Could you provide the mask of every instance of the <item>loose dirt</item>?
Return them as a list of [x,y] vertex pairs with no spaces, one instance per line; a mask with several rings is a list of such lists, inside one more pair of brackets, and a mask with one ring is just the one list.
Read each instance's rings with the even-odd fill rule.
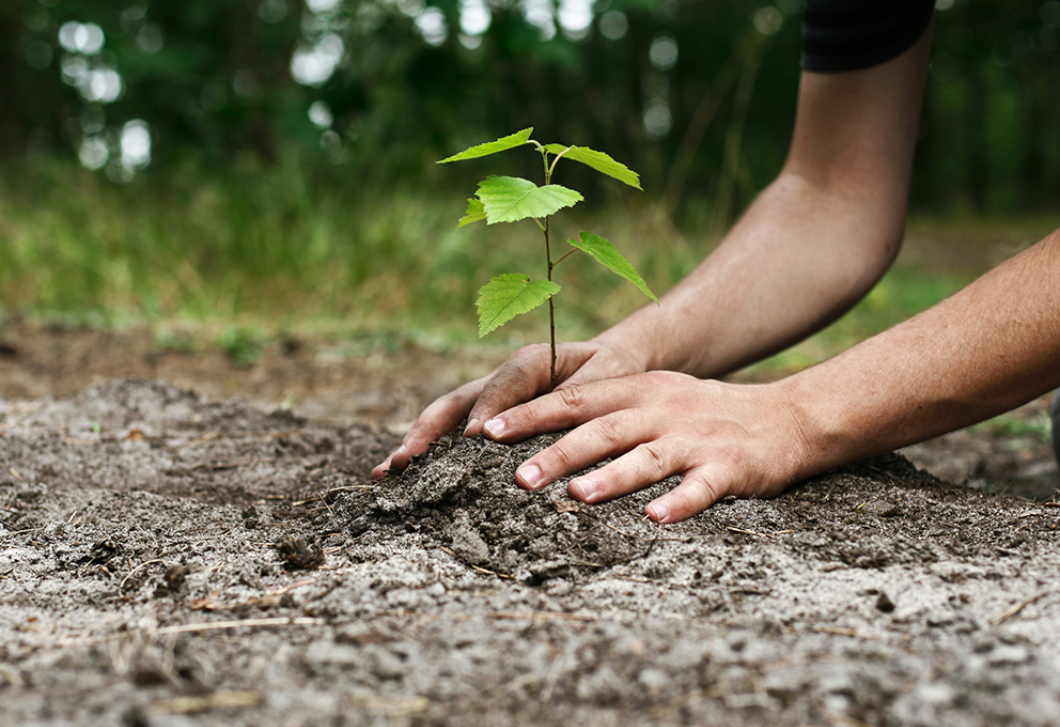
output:
[[[99,333],[27,331],[4,339],[12,353],[0,355],[0,725],[345,725],[412,724],[1050,725],[1060,722],[1060,596],[1056,583],[1060,509],[1048,503],[1058,479],[1044,442],[1031,436],[1045,406],[1038,401],[1018,414],[1016,432],[981,427],[907,451],[921,465],[952,466],[961,485],[939,481],[898,454],[879,457],[817,478],[769,501],[727,499],[691,521],[661,528],[641,519],[643,504],[671,482],[602,506],[585,506],[567,499],[561,484],[533,494],[514,486],[513,467],[555,436],[511,446],[449,435],[402,473],[374,484],[366,475],[394,444],[410,412],[462,378],[494,363],[484,356],[399,351],[379,359],[325,356],[314,346],[270,348],[249,371],[124,340],[122,363],[100,354]],[[413,372],[401,379],[392,363],[403,356]],[[79,360],[45,352],[78,349]],[[1022,489],[1038,501],[1000,493]],[[191,390],[187,379],[210,370]]]

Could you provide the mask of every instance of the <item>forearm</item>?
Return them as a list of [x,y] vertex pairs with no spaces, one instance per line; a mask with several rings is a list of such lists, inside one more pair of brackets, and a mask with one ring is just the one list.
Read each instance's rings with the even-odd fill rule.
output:
[[646,370],[674,370],[702,377],[716,377],[788,347],[835,320],[867,292],[889,265],[900,246],[905,200],[856,200],[848,190],[825,190],[795,173],[787,172],[765,190],[714,253],[661,299],[660,305],[647,305],[599,337],[604,340],[619,341],[642,356]]
[[802,477],[872,454],[888,451],[992,417],[1060,386],[1060,230],[935,307],[829,361],[780,382],[794,405],[807,448]]
[[896,255],[902,236],[925,72],[930,46],[929,32],[917,44],[894,60],[868,70],[834,74],[803,73],[794,135],[786,164],[778,179],[759,197],[717,250],[656,306],[645,307],[600,337],[610,342],[624,342],[643,360],[646,370],[674,370],[702,377],[716,377],[785,348],[833,321],[869,290]]

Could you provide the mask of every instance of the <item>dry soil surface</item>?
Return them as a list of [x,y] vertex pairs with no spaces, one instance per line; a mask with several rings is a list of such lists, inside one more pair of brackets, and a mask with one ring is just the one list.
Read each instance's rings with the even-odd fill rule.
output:
[[[783,725],[1052,725],[1060,722],[1060,590],[1057,586],[1059,509],[1049,502],[1057,477],[1044,442],[987,429],[959,433],[909,452],[924,465],[951,467],[962,485],[939,481],[897,454],[878,458],[808,481],[773,501],[727,500],[690,521],[662,528],[641,520],[642,505],[661,487],[601,506],[577,505],[557,486],[532,494],[514,486],[512,468],[551,438],[510,446],[453,436],[440,441],[403,474],[372,484],[365,475],[392,445],[409,411],[487,362],[403,351],[379,360],[326,358],[309,346],[276,348],[247,372],[218,361],[193,392],[182,377],[204,365],[200,356],[181,368],[144,342],[146,360],[126,341],[124,369],[116,371],[96,333],[25,331],[9,332],[0,363],[0,725],[79,725],[672,724]],[[172,383],[124,378],[149,364]],[[46,351],[81,344],[80,365]],[[403,378],[387,363],[403,356],[420,368]],[[1032,424],[1042,416],[1043,401],[1020,414]],[[255,404],[217,395],[230,385]],[[106,380],[79,391],[71,382],[94,376]],[[272,365],[303,373],[269,378]],[[991,492],[1022,489],[1038,501]],[[291,399],[296,390],[295,413],[274,405]]]

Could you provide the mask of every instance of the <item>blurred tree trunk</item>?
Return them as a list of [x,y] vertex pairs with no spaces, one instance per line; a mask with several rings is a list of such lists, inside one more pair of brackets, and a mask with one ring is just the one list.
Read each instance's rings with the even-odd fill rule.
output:
[[989,92],[985,69],[981,65],[972,70],[969,92],[967,121],[969,125],[970,153],[968,188],[976,213],[985,211],[987,203],[989,179],[989,166],[987,141],[989,137],[988,128],[988,96]]
[[25,100],[21,80],[21,72],[25,64],[21,47],[21,14],[18,7],[23,3],[6,0],[0,7],[0,153],[5,154],[24,151],[27,138],[25,111]]

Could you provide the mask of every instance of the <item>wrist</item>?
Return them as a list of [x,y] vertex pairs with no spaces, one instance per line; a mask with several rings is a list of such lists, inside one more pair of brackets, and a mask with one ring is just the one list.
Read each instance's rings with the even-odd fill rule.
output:
[[644,373],[653,369],[653,346],[651,340],[635,329],[623,328],[621,323],[590,339],[590,342],[614,352],[616,356],[623,361],[623,366],[628,369],[628,374]]
[[792,456],[791,482],[800,481],[867,455],[858,452],[852,445],[872,438],[857,436],[847,415],[853,413],[849,406],[845,409],[838,403],[834,388],[824,386],[812,375],[806,376],[813,368],[767,385],[776,387],[775,396],[789,425]]

